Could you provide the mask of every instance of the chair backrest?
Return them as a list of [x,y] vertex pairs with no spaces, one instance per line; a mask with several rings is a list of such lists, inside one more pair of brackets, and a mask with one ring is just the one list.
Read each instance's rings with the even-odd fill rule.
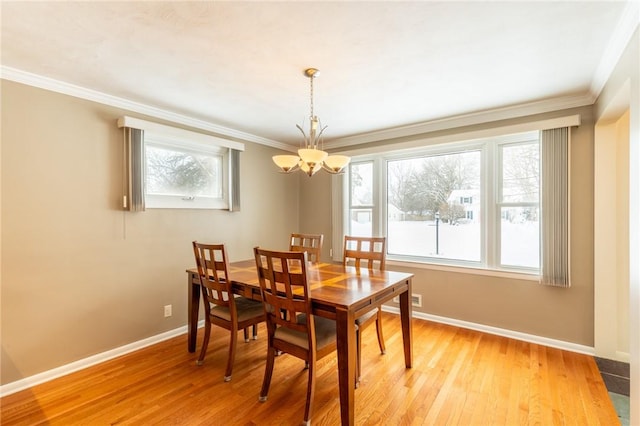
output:
[[[309,282],[307,272],[307,252],[288,252],[265,250],[255,246],[254,251],[256,264],[268,327],[277,325],[308,334],[310,343],[314,333],[313,318],[311,314],[311,303],[309,297]],[[298,321],[298,314],[306,314],[307,319],[303,324]]]
[[343,264],[346,266],[351,259],[357,268],[363,267],[363,260],[368,269],[375,269],[376,262],[379,270],[385,270],[386,248],[386,237],[365,237],[345,236],[344,240],[343,259]]
[[228,278],[228,259],[225,246],[222,244],[205,244],[194,241],[193,244],[194,253],[201,285],[206,312],[210,309],[210,304],[229,307],[231,312],[235,312],[235,303],[232,303],[233,297],[231,290],[231,284]]
[[320,262],[323,240],[323,234],[310,234],[292,233],[290,239],[289,250],[302,252],[305,251],[308,253],[308,261],[315,263]]

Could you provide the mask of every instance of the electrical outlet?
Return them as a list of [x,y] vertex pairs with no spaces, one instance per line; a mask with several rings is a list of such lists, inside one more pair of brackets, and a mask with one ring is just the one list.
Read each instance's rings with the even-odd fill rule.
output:
[[172,315],[172,305],[165,305],[164,308],[164,317],[171,317]]

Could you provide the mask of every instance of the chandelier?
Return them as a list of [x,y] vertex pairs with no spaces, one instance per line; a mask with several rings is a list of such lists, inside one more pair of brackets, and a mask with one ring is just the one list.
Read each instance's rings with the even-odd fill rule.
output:
[[330,155],[325,151],[322,150],[323,146],[323,133],[327,126],[322,127],[319,119],[314,114],[313,93],[313,81],[319,74],[319,70],[312,68],[304,70],[304,74],[310,79],[310,124],[308,136],[300,125],[295,126],[302,132],[304,147],[298,150],[298,155],[277,155],[272,157],[275,164],[285,173],[290,173],[299,169],[309,176],[311,176],[321,169],[333,174],[341,173],[350,161],[350,157],[342,155]]

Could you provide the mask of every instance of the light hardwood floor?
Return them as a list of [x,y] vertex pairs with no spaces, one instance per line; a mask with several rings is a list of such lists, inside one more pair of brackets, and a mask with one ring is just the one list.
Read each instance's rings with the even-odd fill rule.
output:
[[[387,355],[379,355],[375,331],[363,333],[363,374],[360,387],[356,391],[356,425],[618,425],[619,421],[593,357],[420,320],[413,320],[414,346],[414,368],[404,369],[399,317],[384,312],[384,327]],[[231,383],[223,381],[229,332],[214,328],[204,366],[196,366],[197,353],[191,354],[186,351],[186,334],[130,354],[6,397],[1,399],[1,425],[99,425],[122,424],[221,425],[297,425],[303,416],[307,377],[302,361],[286,355],[277,358],[269,398],[265,403],[258,402],[265,362],[266,332],[262,324],[257,341],[245,343],[240,339]],[[339,403],[335,354],[319,361],[314,410],[311,423],[318,425],[335,425],[339,423]]]

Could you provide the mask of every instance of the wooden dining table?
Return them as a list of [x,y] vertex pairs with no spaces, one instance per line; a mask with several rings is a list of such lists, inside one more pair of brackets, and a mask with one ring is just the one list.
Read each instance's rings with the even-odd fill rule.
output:
[[[322,263],[309,266],[310,293],[313,314],[336,320],[338,369],[341,421],[342,425],[354,425],[354,388],[356,369],[356,354],[355,319],[395,297],[399,298],[401,324],[406,368],[412,368],[412,329],[411,325],[412,309],[410,299],[413,274],[401,272],[360,269],[340,264]],[[260,288],[254,259],[229,264],[229,273],[234,293],[257,300],[261,300]],[[196,268],[186,270],[188,277],[188,352],[195,352],[200,300],[200,283]]]

